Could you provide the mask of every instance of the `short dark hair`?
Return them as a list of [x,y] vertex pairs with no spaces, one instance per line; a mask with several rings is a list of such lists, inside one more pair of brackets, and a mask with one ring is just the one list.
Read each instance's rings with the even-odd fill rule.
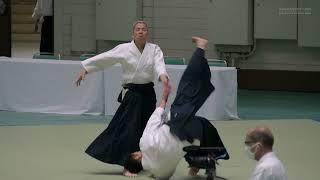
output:
[[141,160],[138,160],[134,159],[132,155],[130,153],[125,161],[124,166],[124,168],[132,173],[138,173],[143,170],[143,169],[142,165]]

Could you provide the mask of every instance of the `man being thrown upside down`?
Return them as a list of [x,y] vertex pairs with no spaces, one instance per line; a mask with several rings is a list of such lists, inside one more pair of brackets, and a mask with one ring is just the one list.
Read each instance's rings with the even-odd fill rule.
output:
[[[206,119],[195,115],[196,113],[213,91],[214,87],[211,83],[211,74],[207,60],[204,56],[208,44],[207,40],[197,37],[192,37],[192,41],[197,47],[185,71],[182,76],[178,87],[177,94],[170,108],[170,112],[166,115],[164,111],[170,91],[170,86],[164,89],[160,105],[152,114],[147,124],[139,143],[140,151],[135,152],[130,154],[125,162],[124,166],[128,171],[127,176],[134,176],[143,169],[149,171],[158,179],[169,179],[174,173],[177,165],[181,159],[186,154],[182,148],[191,145],[199,145],[202,147],[224,147],[224,146],[215,127]],[[215,156],[220,156],[220,159],[229,159],[229,155],[225,149]],[[200,169],[190,166],[189,175],[196,175]]]

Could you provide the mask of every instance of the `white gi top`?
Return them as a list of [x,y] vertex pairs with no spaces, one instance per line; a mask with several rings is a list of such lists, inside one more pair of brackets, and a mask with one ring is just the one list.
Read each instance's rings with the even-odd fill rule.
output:
[[158,79],[160,75],[163,74],[168,76],[166,70],[162,51],[158,45],[150,43],[146,43],[143,52],[141,53],[133,41],[127,43],[121,44],[112,49],[108,51],[81,62],[83,66],[88,73],[94,72],[100,70],[107,68],[119,62],[122,66],[123,72],[122,71],[123,81],[124,84],[128,83],[143,84],[153,82],[156,75]]
[[270,153],[265,154],[258,162],[253,173],[252,174],[250,180],[287,180],[287,176],[283,165],[273,152],[268,152]]
[[37,0],[36,7],[35,5],[34,11],[32,17],[35,18],[39,18],[45,16],[52,16],[53,14],[53,5],[52,0]]
[[[140,140],[140,149],[142,153],[142,165],[144,169],[149,171],[159,179],[167,179],[171,177],[175,171],[177,165],[181,159],[185,154],[183,147],[191,145],[188,141],[182,141],[177,137],[171,134],[169,126],[165,124],[164,109],[160,107],[158,107],[151,116],[147,124],[142,136]],[[200,145],[198,140],[194,140],[194,144]]]

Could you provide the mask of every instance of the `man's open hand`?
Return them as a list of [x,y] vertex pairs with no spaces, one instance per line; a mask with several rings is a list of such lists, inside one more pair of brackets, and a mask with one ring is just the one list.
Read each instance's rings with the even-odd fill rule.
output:
[[88,74],[86,70],[82,70],[79,75],[76,81],[75,82],[76,86],[80,86],[82,80],[83,82],[86,76],[86,74]]

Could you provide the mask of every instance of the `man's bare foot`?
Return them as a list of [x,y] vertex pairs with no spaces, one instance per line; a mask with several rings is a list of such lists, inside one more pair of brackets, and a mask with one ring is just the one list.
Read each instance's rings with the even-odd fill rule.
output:
[[137,175],[138,174],[132,173],[126,169],[123,170],[123,175],[127,177],[136,177]]
[[208,48],[208,40],[198,37],[194,36],[192,38],[192,42],[195,43],[198,48],[204,49],[204,50]]
[[194,167],[190,167],[188,175],[189,174],[191,176],[196,176],[199,171],[199,168]]

